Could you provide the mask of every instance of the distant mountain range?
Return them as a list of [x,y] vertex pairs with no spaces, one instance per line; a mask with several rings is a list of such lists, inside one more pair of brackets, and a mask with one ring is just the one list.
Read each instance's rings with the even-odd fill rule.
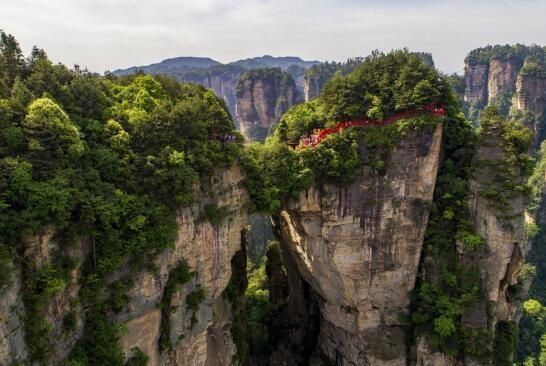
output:
[[237,66],[246,69],[252,69],[274,67],[278,67],[286,71],[291,66],[295,66],[305,69],[322,62],[316,61],[305,61],[298,57],[286,56],[288,57],[276,57],[268,55],[263,55],[265,56],[244,59],[225,64],[206,57],[178,57],[164,60],[158,63],[141,66],[135,66],[125,69],[118,69],[113,71],[114,75],[120,76],[134,73],[138,70],[152,74],[163,73],[172,74],[181,74],[222,65]]
[[178,57],[176,58],[167,59],[160,62],[144,66],[135,66],[125,69],[118,69],[112,72],[115,75],[120,76],[134,73],[138,70],[142,70],[143,72],[152,74],[159,73],[173,73],[182,72],[196,68],[208,68],[215,65],[220,65],[221,63],[210,58],[196,57]]

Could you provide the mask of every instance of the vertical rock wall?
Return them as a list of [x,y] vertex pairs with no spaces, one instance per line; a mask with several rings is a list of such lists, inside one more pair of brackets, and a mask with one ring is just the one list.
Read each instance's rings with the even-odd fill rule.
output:
[[[463,264],[475,266],[480,271],[483,293],[462,317],[462,323],[470,329],[487,329],[492,336],[488,345],[486,340],[483,345],[485,354],[494,352],[493,340],[496,335],[496,327],[499,322],[510,321],[519,321],[518,301],[513,294],[518,282],[518,275],[524,263],[524,259],[530,248],[525,237],[524,226],[524,216],[526,197],[522,192],[515,192],[509,196],[507,204],[499,207],[500,199],[485,198],[484,192],[494,190],[503,191],[505,182],[499,179],[496,170],[503,169],[503,177],[507,175],[508,166],[502,165],[507,159],[500,137],[500,131],[498,127],[484,133],[481,143],[475,154],[473,174],[470,183],[469,206],[473,228],[485,241],[484,247],[473,249],[466,249],[463,243],[457,243],[457,251]],[[478,359],[466,354],[463,360],[448,356],[440,352],[428,343],[426,337],[420,337],[417,341],[416,358],[417,366],[441,365],[448,366],[495,366],[491,358]],[[523,177],[517,178],[519,184],[523,184]]]
[[24,324],[23,320],[24,314],[24,306],[21,293],[21,287],[20,270],[14,268],[12,275],[10,286],[2,291],[0,291],[0,365],[10,365],[25,360],[27,356],[27,347],[25,341]]
[[465,102],[476,105],[480,108],[482,108],[486,106],[488,99],[488,90],[487,92],[488,83],[489,65],[477,64],[479,65],[465,65],[465,94],[464,98]]
[[[159,269],[156,274],[144,273],[135,281],[136,285],[131,292],[131,302],[126,313],[121,315],[119,320],[126,322],[130,329],[146,329],[147,331],[130,332],[122,341],[126,353],[130,354],[132,348],[137,346],[150,356],[149,366],[199,366],[230,365],[236,352],[230,331],[232,318],[230,305],[223,294],[231,278],[231,259],[241,248],[241,236],[248,223],[245,206],[249,196],[242,187],[242,176],[239,168],[234,167],[224,171],[213,179],[213,190],[217,195],[214,201],[219,207],[228,206],[231,213],[220,225],[216,226],[203,219],[202,206],[206,201],[205,197],[194,206],[180,211],[177,218],[178,226],[178,236],[174,249],[161,254],[155,262]],[[170,271],[182,259],[186,260],[191,270],[196,272],[196,276],[189,282],[181,286],[174,292],[170,306],[164,309],[169,314],[161,314],[157,307],[163,295]],[[161,353],[158,347],[162,316],[167,316],[170,323],[170,341],[172,348]],[[186,297],[200,286],[205,290],[205,298],[195,315],[186,305]]]
[[363,165],[360,179],[347,187],[325,186],[322,190],[312,189],[302,194],[299,200],[281,213],[280,228],[283,243],[296,263],[300,275],[318,296],[322,321],[317,349],[338,365],[406,365],[405,335],[401,327],[400,316],[409,313],[411,292],[414,288],[428,216],[427,204],[432,201],[441,148],[442,126],[438,125],[435,131],[412,132],[395,148],[387,162],[387,170],[385,176],[378,176]]
[[310,76],[305,78],[304,83],[304,98],[305,102],[307,102],[319,96],[321,90],[323,86],[322,84],[321,86],[317,77]]
[[521,66],[513,59],[501,60],[503,59],[491,59],[489,66],[489,70],[487,80],[488,82],[487,86],[488,102],[490,102],[503,92],[513,93],[515,88],[515,83],[518,71]]
[[465,64],[465,88],[464,99],[469,118],[477,122],[479,114],[488,104],[493,103],[499,105],[503,113],[514,112],[521,112],[528,115],[522,120],[535,134],[538,145],[546,135],[544,128],[544,118],[546,114],[546,79],[537,75],[532,75],[521,71],[525,64],[516,58],[492,58],[488,63],[472,64]]
[[[140,273],[135,279],[134,286],[129,292],[130,302],[121,313],[112,315],[114,321],[125,324],[127,331],[120,342],[127,358],[132,356],[135,348],[140,348],[149,358],[148,366],[220,366],[232,364],[236,349],[230,330],[232,321],[231,306],[224,293],[232,276],[231,261],[236,252],[241,250],[242,233],[248,224],[246,209],[248,195],[242,184],[243,177],[239,168],[235,166],[219,173],[211,179],[214,198],[202,193],[194,206],[182,209],[177,214],[178,236],[173,249],[161,252],[155,261],[157,271]],[[52,348],[52,365],[59,365],[83,333],[84,321],[78,307],[73,307],[73,300],[77,300],[79,295],[79,266],[71,274],[71,278],[60,293],[55,294],[46,308],[45,318],[51,326]],[[27,356],[27,347],[24,337],[24,309],[21,291],[20,271],[18,267],[14,272],[11,286],[2,292],[0,298],[0,365],[9,365],[17,361],[24,361]],[[38,268],[43,268],[59,250],[68,250],[66,254],[82,263],[85,258],[92,255],[89,239],[79,240],[75,245],[67,247],[61,243],[53,227],[46,227],[38,233],[25,238],[25,255],[32,258]],[[160,306],[170,272],[181,260],[185,260],[190,268],[196,274],[189,282],[175,288],[169,305],[162,310]],[[204,217],[203,206],[212,202],[220,207],[228,206],[230,212],[220,225],[213,225]],[[199,288],[204,289],[204,298],[195,314],[186,304],[187,296]],[[160,350],[159,339],[162,330],[162,319],[167,318],[170,325],[169,341],[172,346],[165,350]],[[63,327],[63,321],[70,311],[76,311],[76,324],[74,331],[68,332]],[[112,274],[110,281],[115,281],[122,273]]]
[[238,84],[236,113],[240,126],[240,131],[248,141],[264,141],[267,136],[272,129],[278,122],[283,114],[292,106],[296,103],[297,92],[296,85],[289,74],[279,69],[260,69],[249,71],[242,76]]
[[217,96],[224,99],[233,118],[236,129],[239,128],[239,123],[236,117],[236,87],[239,79],[244,70],[237,69],[229,70],[224,72],[211,70],[205,79],[199,82],[204,86],[213,90]]

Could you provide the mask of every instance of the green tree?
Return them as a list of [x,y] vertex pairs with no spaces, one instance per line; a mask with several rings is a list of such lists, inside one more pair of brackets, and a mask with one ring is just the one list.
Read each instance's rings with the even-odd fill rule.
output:
[[0,31],[0,97],[7,97],[16,78],[22,73],[25,66],[24,58],[22,52],[18,43],[12,35],[8,34],[1,30]]
[[70,120],[69,116],[63,111],[59,105],[49,98],[40,98],[31,103],[23,124],[25,136],[28,141],[28,148],[32,154],[34,160],[44,164],[50,159],[78,158],[83,153],[84,147],[77,128]]

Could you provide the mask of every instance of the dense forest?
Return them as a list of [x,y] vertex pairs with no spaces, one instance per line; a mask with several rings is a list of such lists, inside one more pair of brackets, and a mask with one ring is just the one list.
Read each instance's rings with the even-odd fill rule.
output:
[[485,47],[476,49],[470,52],[465,61],[468,65],[487,64],[493,59],[508,60],[515,60],[520,66],[523,65],[522,73],[530,75],[534,75],[542,77],[546,76],[545,61],[546,48],[537,45],[527,46],[521,44],[517,44],[513,46],[509,45],[498,45]]
[[[49,325],[43,319],[44,309],[50,297],[62,289],[69,273],[76,265],[67,253],[72,243],[83,234],[93,237],[93,257],[85,263],[81,280],[82,296],[74,305],[87,311],[86,333],[67,361],[69,365],[122,365],[123,358],[117,341],[119,329],[108,321],[106,313],[120,311],[127,301],[125,293],[131,287],[132,274],[152,266],[153,254],[172,245],[176,234],[175,209],[192,203],[196,185],[206,185],[206,179],[216,168],[232,164],[240,154],[242,137],[234,132],[231,118],[223,101],[201,86],[184,85],[162,76],[133,75],[126,77],[99,76],[76,67],[71,70],[62,65],[53,65],[42,49],[34,48],[29,58],[24,58],[16,41],[12,36],[2,32],[0,47],[0,236],[0,287],[7,287],[12,260],[23,265],[24,297],[26,309],[26,339],[30,349],[30,360],[47,364],[50,351]],[[40,267],[24,254],[23,237],[47,225],[53,225],[64,244],[52,264]],[[106,276],[123,267],[127,269],[124,276],[114,283],[105,284]],[[228,144],[210,137],[214,134],[237,135],[237,141]],[[74,325],[74,318],[65,320],[67,333]],[[109,293],[108,300],[104,301],[104,293]]]

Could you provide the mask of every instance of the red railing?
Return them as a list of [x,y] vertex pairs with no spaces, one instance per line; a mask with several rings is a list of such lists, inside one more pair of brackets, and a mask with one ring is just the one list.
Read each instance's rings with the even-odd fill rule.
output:
[[298,147],[314,147],[327,137],[328,135],[337,133],[344,128],[374,126],[382,126],[391,124],[401,119],[410,118],[422,113],[427,112],[436,116],[444,116],[446,112],[442,104],[438,103],[430,103],[419,109],[400,112],[383,120],[378,120],[370,119],[341,122],[337,123],[335,127],[323,129],[318,131],[314,134],[310,133],[306,136],[302,136]]

